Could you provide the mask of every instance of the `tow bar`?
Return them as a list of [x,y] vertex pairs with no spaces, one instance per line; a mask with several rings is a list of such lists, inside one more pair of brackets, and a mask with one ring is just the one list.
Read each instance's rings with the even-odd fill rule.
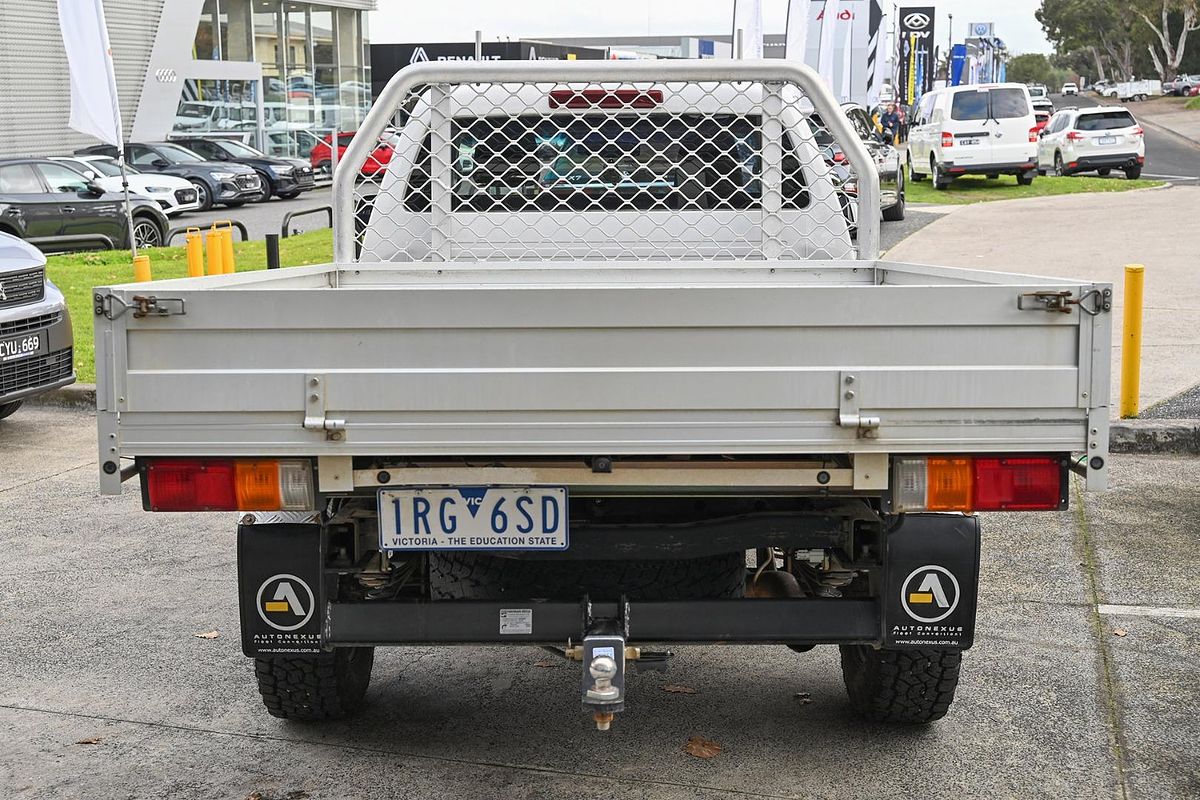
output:
[[590,599],[585,595],[581,602],[583,639],[581,645],[572,645],[569,641],[566,648],[545,647],[545,649],[569,660],[581,662],[583,666],[581,682],[582,704],[585,711],[592,713],[597,729],[603,731],[609,730],[615,714],[624,710],[625,688],[625,664],[630,661],[636,662],[640,669],[665,671],[666,663],[674,654],[670,651],[650,651],[626,644],[629,634],[629,600],[623,596],[617,605],[617,617],[596,617]]

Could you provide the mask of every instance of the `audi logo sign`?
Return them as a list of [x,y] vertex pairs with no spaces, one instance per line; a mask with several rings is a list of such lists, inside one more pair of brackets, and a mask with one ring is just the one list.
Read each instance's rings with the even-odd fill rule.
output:
[[912,30],[918,30],[926,27],[930,24],[931,19],[927,14],[919,12],[913,12],[904,16],[902,21],[905,28]]

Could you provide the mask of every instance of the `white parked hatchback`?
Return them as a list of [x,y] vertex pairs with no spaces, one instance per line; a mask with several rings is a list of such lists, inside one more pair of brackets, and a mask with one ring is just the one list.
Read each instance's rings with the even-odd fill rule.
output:
[[1130,180],[1140,177],[1145,160],[1144,131],[1128,109],[1118,106],[1097,106],[1099,107],[1063,109],[1053,116],[1042,132],[1038,144],[1038,172],[1063,176],[1094,170],[1105,177],[1114,169],[1121,169]]
[[907,162],[911,179],[919,181],[930,175],[937,189],[946,189],[954,178],[967,174],[983,174],[993,178],[1003,174],[1015,175],[1019,184],[1028,185],[1034,180],[1038,137],[1037,126],[1028,91],[1024,84],[1004,83],[960,86],[933,90],[922,97],[910,126]]

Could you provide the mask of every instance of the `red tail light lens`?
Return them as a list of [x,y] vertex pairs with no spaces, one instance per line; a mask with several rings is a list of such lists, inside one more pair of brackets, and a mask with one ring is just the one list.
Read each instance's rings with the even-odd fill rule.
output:
[[590,108],[613,109],[629,108],[633,109],[654,108],[663,102],[663,91],[656,89],[645,90],[633,88],[608,89],[602,88],[589,88],[587,89],[554,89],[549,94],[550,108],[586,109]]
[[1076,131],[1069,131],[1066,135],[1066,139],[1070,141],[1083,141],[1085,137],[1080,133]]
[[1055,510],[1066,506],[1064,457],[1045,456],[987,457],[906,457],[893,459],[892,496],[895,511],[1010,511]]
[[1044,457],[1011,458],[976,458],[974,467],[975,475],[975,487],[974,508],[981,511],[1000,510],[1014,511],[1023,510],[1052,510],[1060,507],[1062,500],[1062,468],[1058,459]]
[[1031,143],[1036,143],[1038,139],[1038,134],[1041,127],[1036,125],[1029,129],[1028,136],[1028,141]]
[[952,147],[954,143],[954,135],[949,132],[943,132],[941,135],[941,144],[943,148]]
[[151,463],[146,470],[147,491],[150,511],[237,510],[234,475],[236,466],[231,461],[183,460],[159,460]]
[[311,462],[303,459],[150,459],[144,471],[146,507],[152,511],[311,510],[315,505]]
[[1144,129],[1139,126],[1132,133],[1132,135],[1137,136],[1144,136]]

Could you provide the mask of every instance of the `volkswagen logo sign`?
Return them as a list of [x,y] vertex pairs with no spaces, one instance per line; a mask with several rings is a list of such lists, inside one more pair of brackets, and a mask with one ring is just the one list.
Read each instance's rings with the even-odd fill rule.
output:
[[927,27],[931,23],[931,18],[926,14],[922,12],[912,12],[904,16],[902,22],[904,27],[910,30],[919,30]]

